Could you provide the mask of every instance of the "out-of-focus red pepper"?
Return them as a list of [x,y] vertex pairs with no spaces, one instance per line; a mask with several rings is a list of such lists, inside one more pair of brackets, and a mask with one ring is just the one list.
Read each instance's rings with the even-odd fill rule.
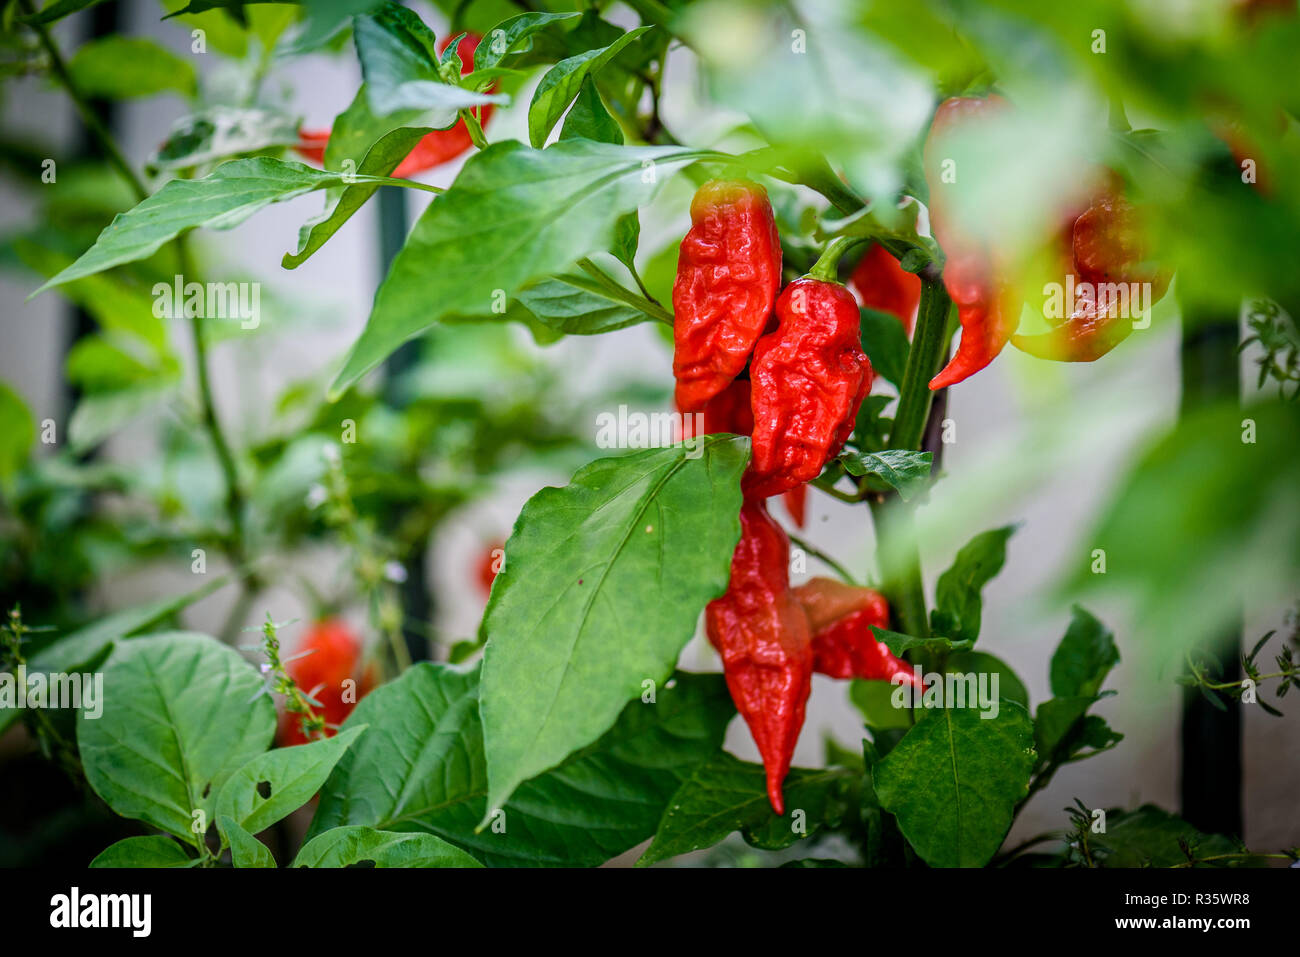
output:
[[857,304],[845,286],[804,276],[788,284],[775,304],[779,326],[757,342],[750,368],[754,421],[752,462],[741,483],[747,496],[766,497],[788,491],[816,478],[830,458],[837,454],[852,433],[858,410],[874,379],[871,366],[860,346],[860,318]]
[[486,548],[480,557],[477,569],[477,581],[484,597],[488,597],[495,579],[502,569],[504,564],[504,544],[499,541]]
[[[749,436],[753,428],[753,417],[751,407],[751,389],[749,379],[735,379],[706,403],[699,413],[682,413],[683,438],[687,439],[706,434],[728,433]],[[697,422],[702,426],[697,433]],[[697,414],[703,419],[697,420]]]
[[[932,231],[948,258],[942,275],[945,287],[957,308],[962,332],[959,347],[947,365],[929,382],[932,391],[954,385],[986,367],[1001,351],[1018,326],[1023,299],[986,243],[962,230],[952,214],[944,193],[955,186],[941,182],[942,160],[937,144],[960,127],[988,122],[988,118],[1007,107],[1006,101],[996,95],[983,98],[961,97],[945,100],[936,112],[924,149],[924,163],[931,196],[930,213]],[[957,181],[967,184],[969,177]]]
[[848,585],[829,578],[815,578],[792,590],[808,617],[813,634],[814,670],[837,679],[857,678],[888,681],[896,674],[904,675],[907,684],[916,684],[912,667],[894,655],[886,645],[876,640],[870,627],[889,627],[889,608],[885,597],[872,589]]
[[[395,178],[404,178],[430,169],[459,157],[473,145],[471,136],[463,120],[448,129],[432,131],[422,138],[391,174]],[[329,131],[299,130],[300,142],[294,149],[299,155],[318,164],[323,163],[325,149],[330,135]],[[467,33],[457,45],[457,53],[462,62],[462,77],[473,71],[474,53],[481,39],[477,34]],[[490,103],[481,109],[480,122],[485,128],[494,108]],[[438,45],[437,49],[440,56],[449,44],[451,37],[446,37]]]
[[782,255],[773,213],[764,188],[745,180],[713,180],[700,187],[691,204],[692,225],[681,243],[673,291],[675,403],[682,412],[698,412],[741,373],[754,345],[768,324],[780,281]]
[[[376,680],[372,669],[364,666],[362,645],[348,625],[339,619],[325,619],[314,624],[294,650],[293,655],[311,652],[286,663],[285,670],[303,692],[321,703],[320,711],[328,725],[337,726],[345,720],[360,699],[374,687]],[[287,712],[280,716],[277,739],[281,747],[307,743],[308,739],[303,735],[299,717]],[[355,682],[353,700],[345,700],[344,682],[350,679]],[[337,732],[330,726],[325,733],[328,738]]]
[[921,288],[920,277],[903,269],[897,260],[881,245],[874,243],[854,268],[850,278],[850,284],[865,307],[889,313],[897,317],[902,324],[907,335],[911,335],[920,300]]
[[805,716],[813,666],[811,635],[806,614],[788,585],[789,541],[780,526],[769,516],[763,502],[745,501],[740,513],[742,533],[732,559],[730,581],[725,595],[706,606],[706,634],[722,657],[725,677],[731,696],[750,729],[764,762],[768,798],[776,814],[784,814],[782,787]]

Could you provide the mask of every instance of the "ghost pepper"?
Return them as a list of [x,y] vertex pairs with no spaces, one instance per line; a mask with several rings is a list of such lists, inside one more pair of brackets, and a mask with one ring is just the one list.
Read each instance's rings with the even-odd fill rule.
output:
[[673,292],[675,397],[678,408],[686,413],[699,411],[741,373],[753,347],[769,323],[781,276],[781,249],[772,210],[764,188],[744,180],[714,180],[701,186],[691,204],[692,225],[681,244]]
[[970,184],[970,173],[954,182],[944,182],[943,159],[938,146],[957,129],[987,121],[988,117],[1006,108],[1006,101],[996,95],[985,98],[963,97],[946,99],[937,109],[924,149],[924,163],[931,196],[930,211],[932,231],[948,258],[943,273],[944,286],[957,308],[962,334],[957,350],[947,365],[929,383],[933,391],[958,383],[987,366],[1000,352],[1017,328],[1023,300],[995,254],[982,239],[970,235],[958,225],[952,210],[948,191]]
[[829,459],[838,453],[852,433],[859,408],[874,379],[871,364],[860,348],[860,314],[855,300],[844,285],[805,276],[788,284],[775,304],[779,325],[757,342],[750,368],[754,422],[751,465],[741,483],[747,496],[765,497],[791,490],[817,477]]
[[865,307],[888,313],[898,318],[906,334],[910,337],[918,308],[921,291],[921,278],[903,269],[896,258],[879,244],[873,244],[855,267],[850,277],[850,284]]
[[894,655],[887,646],[875,639],[872,626],[887,628],[889,621],[889,606],[883,595],[871,589],[853,586],[829,578],[815,578],[793,590],[808,618],[813,634],[814,671],[839,679],[856,678],[872,680],[890,680],[896,674],[904,675],[909,684],[915,684],[914,672],[908,664]]
[[808,616],[788,586],[789,541],[784,532],[769,515],[762,501],[748,500],[740,511],[741,537],[732,557],[731,576],[726,593],[706,607],[706,630],[710,641],[722,656],[725,679],[734,702],[751,731],[763,761],[768,798],[776,814],[784,814],[782,787],[804,719],[814,662]]
[[1070,240],[1072,271],[1066,278],[1066,288],[1073,291],[1074,307],[1070,316],[1053,330],[1039,335],[1013,337],[1014,346],[1030,354],[1058,361],[1093,361],[1110,351],[1130,334],[1140,295],[1148,308],[1165,295],[1171,276],[1147,263],[1147,250],[1137,211],[1116,187],[1103,190],[1073,222]]

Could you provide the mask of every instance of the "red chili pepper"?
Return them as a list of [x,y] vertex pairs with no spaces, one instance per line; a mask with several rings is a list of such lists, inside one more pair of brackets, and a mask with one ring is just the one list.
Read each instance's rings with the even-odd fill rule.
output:
[[902,324],[907,335],[911,335],[920,300],[921,288],[920,277],[903,269],[897,260],[880,244],[873,244],[854,269],[850,278],[850,284],[865,307],[889,313],[897,317]]
[[765,189],[753,182],[714,180],[700,187],[691,204],[692,226],[681,243],[673,293],[675,346],[673,368],[677,383],[675,399],[679,410],[697,412],[741,373],[753,347],[768,324],[781,276],[781,249],[772,210]]
[[[390,175],[395,178],[404,178],[430,169],[454,159],[466,152],[474,144],[464,120],[459,120],[449,129],[432,131],[418,141],[411,151],[393,171]],[[300,142],[294,149],[300,155],[318,164],[322,163],[330,131],[299,130]],[[477,34],[467,33],[457,45],[457,53],[462,62],[462,77],[473,71],[474,53],[481,39]],[[494,108],[492,104],[483,106],[480,115],[480,124],[485,128]],[[437,49],[440,56],[449,44],[451,37],[446,37],[438,45]]]
[[1166,294],[1171,274],[1153,269],[1146,261],[1146,249],[1136,209],[1114,190],[1103,191],[1073,223],[1071,241],[1073,273],[1065,279],[1074,292],[1075,305],[1071,315],[1053,331],[1037,335],[1013,337],[1016,347],[1034,356],[1059,361],[1093,361],[1110,351],[1128,336],[1133,327],[1135,294],[1144,295],[1149,285],[1148,308]]
[[[373,688],[376,682],[373,670],[363,667],[363,650],[360,642],[346,623],[338,619],[325,619],[314,624],[296,648],[294,654],[310,653],[287,662],[284,669],[303,692],[322,704],[318,711],[329,725],[340,725],[353,710],[356,702]],[[298,716],[285,712],[280,718],[277,739],[282,747],[307,743]],[[344,682],[350,679],[356,683],[349,700],[345,700]],[[337,733],[331,726],[324,734],[328,737]]]
[[886,645],[876,640],[871,627],[888,627],[889,607],[883,595],[871,589],[853,586],[825,578],[815,578],[793,590],[808,617],[813,633],[814,670],[837,679],[858,678],[872,680],[889,680],[896,674],[904,675],[908,684],[916,684],[913,667],[892,653]]
[[783,501],[788,512],[796,527],[802,529],[805,525],[808,484],[801,484],[783,494]]
[[942,182],[940,160],[936,144],[954,130],[966,125],[983,122],[991,115],[1006,108],[1006,101],[998,96],[950,98],[937,109],[926,144],[924,162],[931,195],[930,214],[932,231],[947,256],[943,277],[945,287],[957,308],[962,332],[958,349],[944,369],[930,381],[930,389],[936,390],[956,384],[984,368],[998,355],[1017,328],[1023,301],[1017,289],[1002,275],[993,254],[982,241],[966,234],[951,215],[943,192],[952,186]]
[[504,566],[504,544],[499,541],[487,547],[480,558],[477,570],[477,577],[478,583],[485,597],[489,596],[494,580]]
[[766,497],[787,491],[816,478],[830,458],[837,454],[852,433],[860,404],[871,388],[873,374],[868,358],[860,349],[860,318],[857,304],[844,285],[805,277],[788,284],[775,304],[779,327],[758,340],[750,367],[754,421],[751,463],[742,483],[747,496]]
[[[702,416],[702,428],[699,434],[731,433],[748,436],[753,431],[753,416],[751,408],[751,387],[748,379],[735,379],[705,404],[698,414]],[[683,412],[683,439],[697,436],[695,414]]]
[[706,606],[706,634],[723,659],[724,674],[733,700],[750,729],[765,765],[768,799],[777,815],[784,814],[782,787],[805,716],[806,702],[811,689],[813,654],[807,616],[788,585],[789,542],[783,530],[768,514],[763,502],[745,501],[740,513],[742,534],[732,558],[731,575],[726,594]]

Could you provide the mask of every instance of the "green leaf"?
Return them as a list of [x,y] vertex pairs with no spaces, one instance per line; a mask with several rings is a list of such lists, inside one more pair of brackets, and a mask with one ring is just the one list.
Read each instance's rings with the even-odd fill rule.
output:
[[1035,717],[1035,740],[1041,763],[1045,765],[1052,762],[1065,763],[1083,758],[1114,746],[1122,739],[1122,735],[1110,729],[1100,717],[1085,715],[1089,708],[1104,696],[1087,696],[1083,697],[1055,697],[1040,704]]
[[308,838],[342,824],[361,824],[391,830],[431,832],[468,850],[490,866],[596,866],[651,836],[669,799],[690,770],[715,752],[734,713],[724,681],[717,675],[676,674],[672,683],[658,687],[654,702],[633,701],[603,738],[551,771],[521,785],[493,824],[479,833],[474,829],[486,810],[487,773],[478,710],[478,672],[423,662],[364,698],[343,728],[360,721],[370,724],[366,736],[348,752],[324,787]]
[[86,394],[78,403],[68,423],[68,439],[71,450],[78,454],[86,452],[138,417],[171,397],[181,384],[177,380],[145,384],[138,387]]
[[945,662],[945,670],[949,673],[998,675],[997,696],[1013,701],[1028,710],[1030,703],[1027,688],[1007,663],[991,654],[975,651],[952,653]]
[[1016,529],[1014,524],[979,534],[959,551],[951,567],[939,577],[936,587],[936,607],[932,614],[932,630],[956,638],[973,640],[978,637],[981,623],[981,590],[1001,569],[1004,563],[1007,540]]
[[[362,734],[366,727],[362,724],[350,727],[335,736],[288,748],[278,748],[257,756],[232,775],[223,786],[218,796],[215,809],[218,819],[229,818],[252,834],[259,833],[304,805],[317,793],[349,746]],[[229,840],[229,835],[222,831],[222,837]]]
[[898,686],[885,681],[856,679],[851,680],[850,691],[850,702],[860,711],[866,725],[873,730],[910,728],[912,722],[909,708],[894,706],[895,691]]
[[77,741],[89,785],[119,815],[144,821],[196,846],[202,837],[191,828],[211,826],[216,798],[226,779],[270,743],[275,727],[275,710],[257,672],[233,650],[203,634],[172,632],[137,639],[118,646],[104,670],[105,705],[101,717],[92,720],[84,710],[77,715]]
[[609,729],[627,701],[639,695],[644,681],[668,678],[706,603],[726,590],[732,552],[739,537],[740,475],[749,457],[746,440],[709,436],[692,449],[682,445],[598,460],[579,470],[567,487],[542,489],[525,506],[506,545],[507,564],[495,582],[482,625],[485,636],[482,709],[489,778],[489,809],[501,807],[520,783],[553,766]]
[[483,866],[467,853],[431,834],[386,832],[362,826],[344,826],[325,831],[302,847],[292,867],[340,868],[363,864],[379,868],[416,867],[420,868],[449,867],[472,868]]
[[36,436],[35,424],[31,413],[23,399],[4,382],[0,382],[0,488],[6,485],[26,462]]
[[997,718],[986,720],[976,708],[929,708],[893,750],[874,767],[874,783],[881,805],[896,816],[901,831],[922,859],[932,866],[982,867],[999,848],[1011,824],[1016,804],[1026,795],[1035,759],[1031,721],[1023,707],[1004,699]]
[[449,191],[425,209],[378,291],[367,326],[330,391],[336,397],[407,340],[447,317],[491,316],[501,296],[511,297],[527,284],[561,273],[585,256],[609,249],[618,217],[649,202],[672,173],[705,154],[681,147],[623,147],[573,139],[539,152],[514,141],[499,142],[469,158]]
[[[281,266],[290,270],[300,265],[325,243],[378,189],[378,185],[349,185],[336,195],[333,190],[328,196],[325,210],[317,217],[307,222],[300,230],[297,251],[283,255]],[[430,131],[429,127],[401,127],[384,134],[367,152],[355,172],[365,175],[388,176],[411,151],[423,136]]]
[[576,98],[564,121],[559,139],[563,140],[579,138],[620,145],[624,144],[624,136],[621,128],[611,115],[601,100],[593,80],[588,76],[583,80]]
[[911,501],[925,486],[931,473],[933,453],[897,450],[886,450],[878,452],[843,452],[836,459],[849,474],[856,476],[873,476],[896,490],[903,501]]
[[74,82],[84,95],[117,99],[152,95],[172,90],[191,97],[197,92],[197,76],[192,62],[177,56],[150,39],[110,35],[82,44],[67,66]]
[[190,169],[233,157],[256,153],[276,147],[292,146],[299,141],[298,117],[273,109],[217,105],[181,118],[173,126],[166,139],[147,161],[147,172],[152,176],[164,172]]
[[54,22],[82,10],[98,5],[104,0],[56,0],[47,4],[34,15],[18,17],[21,22],[32,24],[46,24]]
[[141,632],[170,618],[185,608],[229,583],[229,576],[221,576],[187,593],[154,600],[115,611],[55,641],[31,656],[28,662],[30,671],[70,673],[83,670],[97,663],[115,641]]
[[386,2],[372,13],[356,16],[353,21],[354,38],[370,107],[376,115],[382,116],[401,110],[438,110],[443,121],[430,123],[437,129],[453,126],[459,109],[492,103],[509,104],[509,96],[479,93],[445,82],[439,68],[435,35],[416,14],[399,3]]
[[631,43],[654,27],[642,26],[628,32],[606,47],[587,51],[559,62],[545,74],[535,90],[529,108],[528,119],[530,143],[538,149],[544,144],[552,129],[578,93],[585,79],[606,65]]
[[731,833],[739,830],[750,844],[768,850],[781,850],[839,823],[848,811],[844,786],[855,774],[844,769],[806,770],[792,767],[783,786],[788,812],[783,816],[775,816],[766,794],[763,766],[741,761],[721,750],[713,759],[697,767],[673,796],[656,831],[653,842],[636,864],[640,867],[719,843]]
[[[199,180],[174,180],[130,210],[115,217],[88,251],[31,295],[35,296],[46,289],[150,256],[182,232],[200,226],[218,229],[230,229],[267,205],[292,199],[318,189],[350,185],[339,172],[319,171],[302,164],[265,157],[256,157],[228,162]],[[404,181],[357,174],[352,183],[383,185]]]
[[1050,664],[1050,685],[1053,695],[1060,697],[1088,697],[1097,695],[1110,671],[1121,659],[1112,634],[1101,622],[1079,605],[1072,608],[1072,619],[1067,631],[1054,653]]
[[621,300],[613,298],[605,287],[582,274],[572,274],[544,280],[520,291],[516,298],[530,315],[546,326],[569,335],[595,335],[654,320],[652,316]]
[[913,650],[919,650],[936,653],[945,653],[969,651],[974,642],[970,638],[956,641],[940,636],[934,636],[924,639],[873,626],[872,630],[877,640],[887,645],[894,655],[900,657]]
[[269,849],[252,834],[239,825],[231,816],[219,814],[217,823],[220,832],[224,835],[230,846],[233,866],[237,868],[276,868],[276,862]]
[[475,71],[485,70],[496,66],[524,40],[555,23],[577,18],[582,15],[576,12],[556,13],[528,12],[503,20],[486,35],[475,51],[474,66]]
[[195,862],[173,838],[162,835],[129,837],[112,844],[94,858],[88,866],[92,868],[171,868],[192,866]]
[[1180,846],[1180,840],[1189,844],[1198,856],[1242,853],[1246,848],[1237,840],[1229,836],[1205,834],[1184,820],[1149,803],[1131,812],[1112,811],[1107,814],[1107,831],[1093,839],[1102,846],[1098,862],[1103,867],[1133,868],[1142,867],[1168,867],[1186,862],[1187,858]]
[[905,329],[897,317],[889,313],[867,308],[860,308],[861,341],[863,350],[867,355],[875,372],[897,387],[901,387],[902,378],[910,346]]

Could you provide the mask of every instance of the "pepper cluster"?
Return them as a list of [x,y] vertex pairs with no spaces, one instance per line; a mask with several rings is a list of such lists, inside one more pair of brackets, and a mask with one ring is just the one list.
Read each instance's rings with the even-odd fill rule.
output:
[[783,494],[792,517],[802,525],[807,485],[845,445],[874,375],[861,346],[858,302],[843,284],[809,277],[796,279],[780,291],[781,248],[771,207],[763,187],[748,181],[711,181],[700,188],[691,205],[692,227],[682,242],[673,294],[675,400],[681,413],[702,413],[702,431],[751,435],[753,455],[742,481],[741,537],[733,555],[728,591],[706,608],[706,631],[722,658],[729,690],[756,741],[765,767],[769,800],[777,814],[785,813],[782,788],[803,721],[814,670],[840,678],[887,679],[908,668],[875,639],[870,627],[888,624],[888,605],[879,593],[819,578],[795,589],[789,583],[789,539],[767,511],[766,498]]

